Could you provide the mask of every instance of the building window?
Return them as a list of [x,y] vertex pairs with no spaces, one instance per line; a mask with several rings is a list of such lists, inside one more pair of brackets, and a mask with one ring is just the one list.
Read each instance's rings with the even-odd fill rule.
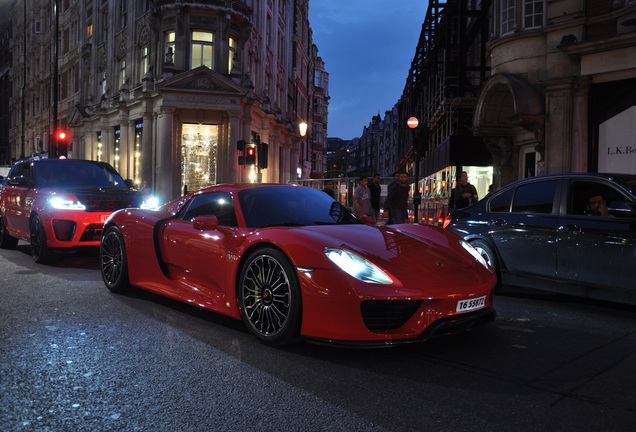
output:
[[175,31],[165,32],[165,51],[164,53],[166,57],[166,62],[168,62],[168,54],[170,51],[171,48],[172,50],[172,63],[174,63],[174,57],[176,50],[175,51],[176,46],[175,41]]
[[87,39],[87,43],[90,44],[92,43],[93,30],[93,26],[90,22],[87,26],[86,31]]
[[143,81],[143,79],[148,71],[149,63],[149,50],[148,46],[143,46],[140,50],[140,81]]
[[143,120],[137,120],[135,123],[135,137],[134,144],[135,148],[134,159],[134,172],[133,176],[134,182],[137,186],[137,187],[141,187],[142,183],[141,172],[141,159],[142,153],[141,148],[143,136]]
[[501,0],[501,35],[505,35],[511,33],[515,30],[515,19],[516,9],[515,0]]
[[120,28],[122,29],[126,27],[127,25],[127,0],[120,0]]
[[229,39],[229,46],[228,51],[229,49],[228,58],[228,74],[231,74],[233,66],[234,59],[236,55],[236,48],[237,42],[235,38],[231,37]]
[[108,39],[108,11],[109,10],[105,9],[101,11],[101,38],[100,42],[103,43],[107,41]]
[[286,64],[286,57],[287,51],[285,45],[285,38],[284,31],[280,28],[278,35],[278,44],[277,48],[278,56],[278,62],[283,65]]
[[106,95],[108,89],[107,86],[107,75],[105,70],[104,70],[102,71],[101,72],[101,77],[100,82],[101,92],[102,96]]
[[121,130],[119,126],[116,126],[114,130],[114,138],[115,136],[114,146],[113,167],[117,170],[121,169],[120,168],[120,157],[121,135]]
[[538,28],[542,27],[544,23],[544,0],[524,0],[524,29]]
[[191,68],[193,69],[200,66],[205,66],[213,70],[213,47],[214,37],[213,33],[208,32],[194,31],[192,34],[192,44],[191,49],[192,53],[191,62]]
[[121,59],[120,62],[120,85],[122,86],[126,84],[126,61],[125,59]]
[[99,130],[96,134],[97,150],[96,149],[97,157],[97,161],[102,161],[102,157],[103,153],[102,148],[102,134]]

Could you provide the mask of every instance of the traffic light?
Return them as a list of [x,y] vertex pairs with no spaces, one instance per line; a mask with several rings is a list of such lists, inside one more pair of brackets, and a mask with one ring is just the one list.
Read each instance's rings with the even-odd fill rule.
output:
[[256,147],[254,144],[250,144],[246,146],[245,153],[245,164],[248,165],[255,165],[256,163]]
[[66,158],[68,155],[68,149],[69,135],[64,129],[58,129],[55,134],[55,139],[56,157],[61,158]]
[[242,152],[245,150],[246,142],[245,140],[238,140],[237,143],[237,150],[241,152]]
[[259,142],[258,145],[258,168],[261,169],[266,169],[268,166],[268,144],[263,142]]

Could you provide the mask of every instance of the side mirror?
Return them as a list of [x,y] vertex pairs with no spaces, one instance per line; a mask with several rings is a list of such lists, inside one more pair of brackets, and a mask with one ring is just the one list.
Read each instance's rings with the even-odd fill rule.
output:
[[202,231],[207,231],[214,230],[218,228],[219,224],[218,218],[214,215],[201,215],[192,219],[193,228]]
[[630,201],[626,201],[620,200],[620,201],[612,201],[608,207],[608,211],[612,216],[619,217],[636,217],[636,203]]
[[28,178],[26,178],[21,176],[19,177],[15,177],[8,180],[8,184],[14,186],[28,187],[30,183]]

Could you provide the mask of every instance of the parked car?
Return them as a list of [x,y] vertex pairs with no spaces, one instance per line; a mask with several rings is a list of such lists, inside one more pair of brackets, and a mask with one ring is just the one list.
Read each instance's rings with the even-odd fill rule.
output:
[[[447,229],[461,236],[473,245],[490,264],[502,283],[622,303],[636,304],[636,175],[588,174],[547,175],[524,179],[501,188],[470,207],[454,211],[445,222]],[[593,207],[601,205],[604,215]],[[596,217],[590,213],[600,213]]]
[[20,239],[30,243],[32,256],[35,261],[41,263],[49,261],[57,253],[74,251],[81,247],[99,247],[103,224],[113,211],[128,207],[139,207],[142,203],[142,194],[129,189],[115,169],[107,163],[85,160],[65,159],[30,158],[14,163],[8,175],[0,185],[0,247],[4,249],[15,249]]
[[432,335],[461,331],[492,321],[495,316],[492,300],[496,278],[482,257],[460,237],[438,227],[407,224],[386,227],[364,224],[345,207],[320,190],[300,185],[220,185],[201,190],[170,202],[155,210],[132,209],[116,211],[106,222],[100,251],[101,271],[106,287],[114,292],[123,292],[134,286],[238,319],[263,343],[277,345],[291,343],[303,338],[321,342],[376,346],[423,341]]

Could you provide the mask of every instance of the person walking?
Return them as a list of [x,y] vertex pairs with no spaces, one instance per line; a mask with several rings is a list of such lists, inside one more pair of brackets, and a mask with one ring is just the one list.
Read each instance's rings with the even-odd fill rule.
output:
[[381,177],[379,173],[374,173],[373,180],[368,186],[371,196],[371,206],[374,214],[374,218],[377,222],[379,220],[380,212],[381,188],[380,181],[381,181]]
[[335,199],[334,181],[332,180],[326,180],[324,184],[323,192],[324,192],[330,196]]
[[[393,181],[387,185],[387,197],[388,199],[388,194],[395,185],[396,187],[399,183],[399,171],[395,171],[393,174]],[[388,214],[387,226],[388,225],[393,224],[393,219],[387,203],[389,202],[386,198],[384,206]]]
[[370,191],[368,185],[368,178],[365,176],[361,176],[359,179],[359,183],[354,192],[354,214],[359,217],[366,216],[373,217],[373,213],[371,205],[371,196]]
[[385,206],[389,209],[390,218],[393,224],[400,224],[408,222],[408,216],[407,212],[408,208],[408,200],[410,189],[408,181],[408,176],[406,172],[401,172],[399,175],[399,182],[389,189],[385,202]]
[[451,198],[449,202],[450,211],[457,209],[466,207],[478,201],[478,195],[475,186],[474,186],[468,182],[468,175],[466,171],[461,171],[458,183],[451,193]]

